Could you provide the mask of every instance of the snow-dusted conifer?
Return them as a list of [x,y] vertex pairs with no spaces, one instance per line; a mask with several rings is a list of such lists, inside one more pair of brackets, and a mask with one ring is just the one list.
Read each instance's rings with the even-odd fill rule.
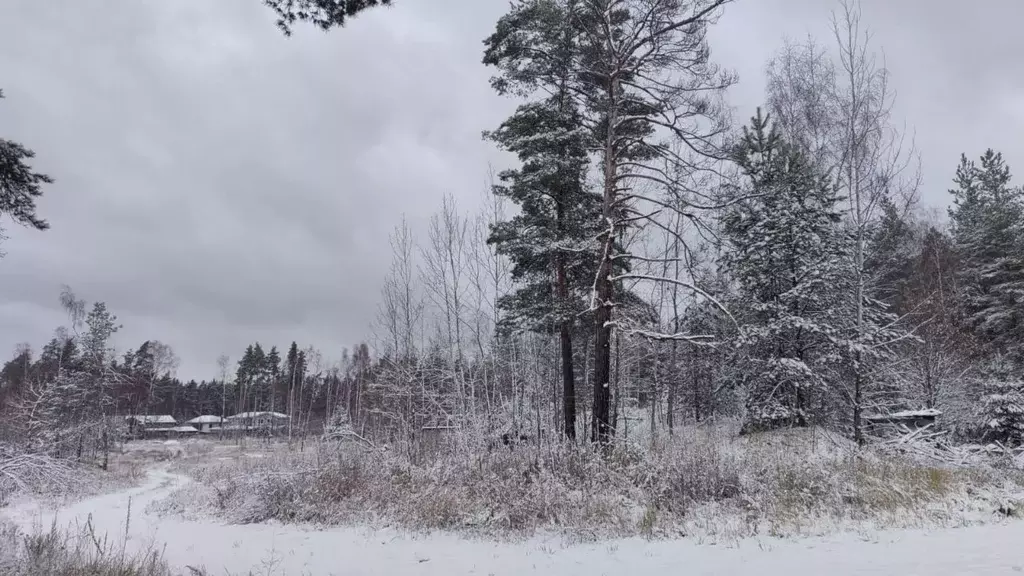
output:
[[732,308],[743,326],[740,342],[746,361],[741,373],[747,392],[748,430],[785,425],[809,425],[814,419],[815,406],[820,405],[829,385],[830,365],[837,357],[841,329],[836,324],[842,305],[838,296],[847,280],[848,242],[841,228],[840,200],[827,180],[798,148],[789,144],[759,111],[746,128],[734,155],[747,183],[731,192],[738,201],[724,213],[722,225],[726,248],[721,263],[738,285]]
[[1010,185],[1011,174],[1001,155],[990,149],[980,158],[980,166],[962,156],[954,181],[957,187],[950,191],[953,196],[953,205],[950,210],[956,249],[961,263],[959,276],[964,289],[963,309],[967,324],[993,351],[1008,354],[1018,363],[1024,361],[1024,194],[1021,189]]
[[982,401],[985,435],[990,439],[1017,445],[1024,442],[1024,379],[1022,379],[1014,361],[1004,356],[997,356],[988,363],[982,374]]

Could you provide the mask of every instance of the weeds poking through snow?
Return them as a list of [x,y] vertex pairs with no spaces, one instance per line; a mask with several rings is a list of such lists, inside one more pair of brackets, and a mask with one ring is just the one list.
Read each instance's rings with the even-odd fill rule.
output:
[[513,451],[460,450],[417,464],[397,455],[401,450],[382,452],[325,444],[302,453],[279,451],[260,458],[241,458],[217,464],[193,464],[185,470],[199,481],[157,507],[168,512],[213,512],[239,524],[272,520],[329,524],[377,521],[423,530],[446,529],[502,536],[526,536],[538,530],[555,530],[578,539],[641,535],[647,538],[679,534],[733,538],[759,534],[786,535],[822,532],[841,525],[920,526],[963,522],[973,512],[993,512],[996,505],[979,500],[986,489],[1000,490],[998,475],[973,469],[935,467],[868,450],[855,453],[851,444],[815,430],[796,430],[737,437],[733,427],[688,428],[652,449],[625,444],[602,456],[587,447],[551,446],[522,446]]
[[153,549],[134,554],[126,551],[124,544],[115,544],[103,536],[97,534],[90,524],[77,530],[60,530],[55,523],[46,531],[39,531],[25,535],[13,526],[0,526],[0,574],[7,576],[171,576],[172,572],[159,553]]

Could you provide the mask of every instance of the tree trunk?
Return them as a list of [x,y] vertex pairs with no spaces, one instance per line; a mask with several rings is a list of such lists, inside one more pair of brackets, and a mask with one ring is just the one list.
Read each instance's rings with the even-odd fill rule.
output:
[[108,470],[109,460],[109,448],[108,433],[106,429],[102,430],[101,442],[103,453],[103,459],[101,467],[104,471]]
[[856,364],[854,383],[853,421],[854,431],[854,439],[857,445],[863,445],[864,441],[862,427],[862,381],[860,370],[860,351],[855,354],[855,366]]
[[[611,264],[610,258],[603,258],[597,284],[597,308],[595,312],[595,332],[593,392],[592,422],[591,427],[592,441],[604,444],[608,443],[611,437],[610,414],[611,327],[609,323],[611,319],[611,309],[609,305],[612,294],[612,284],[609,277]],[[612,241],[610,233],[605,243],[609,245]]]
[[610,282],[603,282],[598,289],[598,297],[600,301],[594,317],[594,328],[596,332],[594,336],[594,407],[591,412],[591,441],[606,444],[611,438],[609,423],[611,404],[610,385],[611,375],[611,326],[604,326],[611,318],[611,308],[604,304],[611,291]]
[[603,153],[603,164],[602,221],[610,228],[604,232],[600,248],[598,273],[595,282],[596,299],[595,306],[595,353],[593,407],[592,412],[592,441],[605,445],[611,440],[612,430],[610,419],[610,380],[613,289],[612,275],[613,271],[612,262],[615,239],[615,208],[617,185],[617,157],[616,134],[618,121],[616,97],[619,91],[618,78],[612,77],[607,84],[608,97],[612,102],[607,111],[607,123]]
[[[560,327],[560,338],[561,360],[563,408],[563,422],[565,438],[570,442],[574,442],[576,438],[576,399],[571,328],[571,320],[563,318]],[[569,297],[564,258],[558,254],[557,258],[557,284],[559,300],[563,306],[567,304]]]

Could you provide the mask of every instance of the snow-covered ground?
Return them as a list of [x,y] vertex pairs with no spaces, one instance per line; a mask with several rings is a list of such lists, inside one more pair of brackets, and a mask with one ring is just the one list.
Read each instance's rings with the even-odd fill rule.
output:
[[543,574],[561,576],[597,576],[606,574],[687,575],[740,574],[754,570],[766,576],[885,574],[936,576],[1021,574],[1024,570],[1024,521],[935,531],[905,531],[799,540],[760,539],[742,541],[730,546],[703,545],[683,539],[671,541],[624,540],[571,546],[554,539],[512,543],[501,543],[463,539],[453,535],[416,536],[395,531],[346,528],[316,530],[279,524],[235,525],[157,517],[144,512],[148,504],[167,495],[189,479],[155,467],[144,486],[83,501],[55,513],[34,502],[25,502],[0,512],[25,530],[49,526],[55,517],[58,525],[91,520],[98,531],[107,531],[112,538],[123,537],[130,505],[129,547],[144,548],[154,543],[165,551],[165,557],[175,568],[205,567],[210,574],[367,575],[496,575]]

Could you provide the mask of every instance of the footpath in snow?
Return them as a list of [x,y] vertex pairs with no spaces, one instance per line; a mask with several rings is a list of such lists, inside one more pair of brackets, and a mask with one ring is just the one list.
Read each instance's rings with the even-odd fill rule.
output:
[[920,531],[881,532],[869,541],[850,535],[826,539],[745,541],[736,546],[701,545],[687,540],[655,541],[632,539],[566,547],[545,542],[501,543],[462,539],[452,535],[413,536],[394,531],[373,531],[348,528],[317,530],[278,524],[238,525],[159,518],[144,512],[149,503],[164,497],[189,479],[159,469],[151,471],[146,485],[115,494],[92,498],[55,513],[30,502],[0,512],[27,531],[40,526],[48,528],[56,515],[57,524],[85,523],[90,516],[96,529],[114,538],[123,536],[130,499],[129,547],[143,548],[152,543],[165,550],[165,557],[176,569],[188,566],[205,567],[210,574],[264,574],[361,576],[365,575],[412,576],[504,575],[541,574],[556,576],[592,576],[634,574],[666,576],[729,575],[756,572],[764,576],[881,575],[918,576],[987,576],[1024,574],[1024,521],[928,532]]

